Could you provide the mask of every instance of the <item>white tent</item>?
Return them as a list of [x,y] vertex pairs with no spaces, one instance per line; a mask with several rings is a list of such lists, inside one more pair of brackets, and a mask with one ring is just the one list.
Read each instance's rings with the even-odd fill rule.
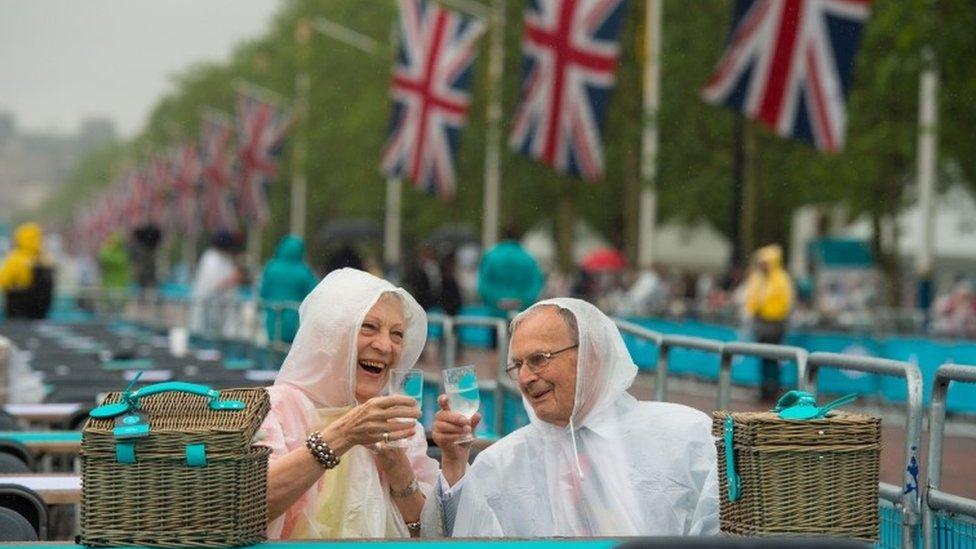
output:
[[[959,274],[971,276],[976,275],[976,202],[971,192],[957,184],[937,198],[934,217],[935,233],[933,254],[935,259],[935,271],[938,277],[946,280],[937,280],[937,284],[943,285]],[[897,218],[898,237],[897,248],[902,263],[911,270],[919,244],[921,220],[917,204],[904,210]],[[855,223],[840,231],[843,236],[870,240],[872,233],[870,218],[859,218]]]
[[691,224],[687,224],[671,221],[658,227],[655,235],[654,246],[654,255],[656,263],[675,269],[696,272],[709,272],[718,273],[726,270],[731,254],[731,244],[727,238],[706,221],[700,220]]
[[[524,235],[521,242],[527,251],[534,256],[544,270],[551,271],[555,269],[557,261],[556,256],[556,246],[552,231],[552,222],[544,222],[539,224]],[[609,246],[608,241],[604,238],[584,220],[576,220],[574,229],[573,250],[574,263],[578,263],[582,258],[595,249]]]
[[[655,235],[654,246],[655,262],[673,269],[697,272],[721,272],[726,268],[731,254],[731,246],[728,239],[707,222],[703,220],[689,224],[672,221],[658,227]],[[552,232],[551,223],[542,223],[526,233],[522,240],[523,245],[540,263],[544,269],[552,271],[556,264],[556,247]],[[609,242],[583,220],[576,220],[573,253],[574,262],[578,263],[590,252],[598,248],[610,246]]]

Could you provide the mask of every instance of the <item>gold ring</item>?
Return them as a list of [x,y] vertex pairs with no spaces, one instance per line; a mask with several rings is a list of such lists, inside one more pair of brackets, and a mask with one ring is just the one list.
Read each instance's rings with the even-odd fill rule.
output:
[[385,443],[389,443],[390,441],[390,433],[388,432],[384,432],[383,435],[383,440]]

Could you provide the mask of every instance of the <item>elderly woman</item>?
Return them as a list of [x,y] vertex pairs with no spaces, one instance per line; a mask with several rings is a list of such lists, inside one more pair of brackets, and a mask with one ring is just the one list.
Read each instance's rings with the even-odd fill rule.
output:
[[[263,426],[264,443],[272,448],[268,479],[269,533],[270,539],[415,537],[420,534],[421,515],[439,473],[437,462],[427,456],[424,430],[415,420],[421,414],[413,398],[385,395],[392,369],[413,367],[420,354],[426,339],[426,314],[409,293],[367,273],[352,269],[333,270],[306,298],[299,309],[300,325],[289,354],[270,390],[272,408]],[[402,448],[388,443],[405,439],[409,442]],[[427,511],[436,513],[437,504],[431,503]],[[431,527],[437,522],[435,513],[428,522]]]

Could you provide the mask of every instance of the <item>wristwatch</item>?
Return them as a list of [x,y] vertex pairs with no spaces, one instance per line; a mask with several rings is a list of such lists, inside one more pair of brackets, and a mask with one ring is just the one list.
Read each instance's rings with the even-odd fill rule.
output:
[[403,498],[411,496],[419,490],[419,486],[415,478],[408,484],[408,486],[402,490],[396,490],[391,485],[390,489],[390,493],[393,498]]

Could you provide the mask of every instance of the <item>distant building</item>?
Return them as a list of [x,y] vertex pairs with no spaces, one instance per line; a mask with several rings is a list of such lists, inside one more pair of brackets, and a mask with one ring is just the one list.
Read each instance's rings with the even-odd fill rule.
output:
[[0,221],[8,221],[19,211],[36,207],[52,194],[59,190],[75,168],[78,161],[86,154],[115,139],[117,134],[113,122],[106,118],[90,118],[83,121],[77,134],[23,133],[18,130],[15,117],[10,112],[0,112]]

